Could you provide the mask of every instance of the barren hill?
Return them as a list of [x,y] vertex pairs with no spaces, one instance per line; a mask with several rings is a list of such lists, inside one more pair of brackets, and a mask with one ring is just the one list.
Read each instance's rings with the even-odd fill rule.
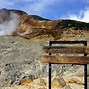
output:
[[[48,80],[48,65],[40,61],[42,56],[42,49],[43,47],[48,45],[48,41],[53,40],[69,40],[67,41],[76,40],[85,40],[89,41],[89,23],[82,22],[78,21],[70,20],[57,20],[51,21],[43,19],[38,19],[38,16],[35,16],[29,15],[25,12],[18,10],[11,10],[3,9],[5,10],[0,10],[0,35],[6,35],[4,36],[0,36],[0,89],[47,89],[48,87],[47,78]],[[64,64],[66,65],[52,65],[52,80],[53,78],[52,85],[53,89],[84,89],[84,70],[82,65],[68,65]],[[12,31],[11,32],[10,34],[6,34],[8,30],[8,33],[11,29]],[[88,80],[89,78],[89,72],[88,73]],[[16,25],[12,25],[16,23],[18,23]],[[15,27],[15,28],[13,31],[12,29]],[[89,71],[89,66],[88,65],[88,69]],[[2,31],[5,30],[4,32]],[[55,67],[55,71],[54,69]]]
[[[26,13],[22,11],[18,10],[9,10],[12,12],[16,13],[20,16],[19,20],[19,24],[15,32],[13,32],[13,35],[18,35],[23,37],[26,38],[30,39],[31,38],[39,36],[46,35],[51,36],[56,40],[60,39],[63,35],[64,30],[65,31],[68,31],[69,33],[69,29],[71,33],[72,29],[74,33],[79,33],[79,34],[83,33],[83,31],[85,32],[89,31],[89,23],[82,22],[73,20],[53,20],[51,21],[47,19],[45,19],[35,15],[29,15]],[[80,33],[79,32],[80,30]]]

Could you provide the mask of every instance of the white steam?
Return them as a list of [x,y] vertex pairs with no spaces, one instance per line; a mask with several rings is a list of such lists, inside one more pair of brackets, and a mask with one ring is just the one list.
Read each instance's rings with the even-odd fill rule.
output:
[[0,35],[12,35],[12,34],[16,29],[19,23],[19,19],[18,21],[19,18],[19,15],[16,15],[18,14],[11,12],[6,11],[8,10],[0,10]]

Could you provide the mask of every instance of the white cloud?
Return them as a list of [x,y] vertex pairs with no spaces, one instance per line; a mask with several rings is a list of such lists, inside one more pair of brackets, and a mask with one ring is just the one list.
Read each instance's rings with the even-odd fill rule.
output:
[[68,19],[76,20],[85,22],[89,22],[89,8],[87,8],[85,9],[80,11],[79,15],[74,14],[70,14],[67,18]]

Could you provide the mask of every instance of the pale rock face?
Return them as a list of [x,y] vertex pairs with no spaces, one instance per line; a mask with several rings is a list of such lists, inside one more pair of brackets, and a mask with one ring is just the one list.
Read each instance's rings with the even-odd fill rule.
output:
[[[38,87],[38,89],[41,87],[43,87],[47,88],[48,86],[48,82],[47,78],[48,72],[48,68],[47,64],[43,63],[40,61],[42,56],[42,49],[44,45],[48,45],[48,40],[51,38],[45,39],[47,38],[41,39],[36,38],[30,39],[30,40],[19,37],[5,36],[7,37],[1,37],[0,40],[0,87],[20,85],[21,83],[21,80],[26,80],[28,83],[29,81],[25,79],[30,79],[33,81],[27,85],[31,85],[28,87],[34,87],[31,89],[36,89],[35,87],[39,86]],[[83,86],[84,82],[83,71],[83,66],[79,65],[72,65],[74,66],[68,65],[52,65],[52,74],[53,78],[51,79],[55,79],[55,77],[58,83],[58,88],[58,89],[62,88],[66,89],[68,84],[70,87],[70,89],[74,89],[73,85],[77,89],[83,89],[84,85]],[[19,87],[16,89],[20,89],[20,86]],[[60,85],[63,87],[59,87]],[[6,88],[6,89],[10,89],[9,88]],[[36,84],[35,85],[35,86],[32,85]],[[11,89],[13,89],[14,88],[10,88]],[[54,87],[53,89],[55,89]],[[43,80],[40,80],[41,79]]]

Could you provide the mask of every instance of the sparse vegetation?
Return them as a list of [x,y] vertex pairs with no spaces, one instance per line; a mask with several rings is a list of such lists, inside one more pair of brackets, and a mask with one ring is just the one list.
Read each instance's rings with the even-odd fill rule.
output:
[[57,27],[61,27],[59,28],[65,29],[74,28],[76,30],[85,30],[83,29],[89,30],[89,23],[83,22],[72,20],[62,20],[55,26]]
[[31,15],[34,19],[40,20],[44,20],[51,21],[48,19],[44,18],[37,15]]

